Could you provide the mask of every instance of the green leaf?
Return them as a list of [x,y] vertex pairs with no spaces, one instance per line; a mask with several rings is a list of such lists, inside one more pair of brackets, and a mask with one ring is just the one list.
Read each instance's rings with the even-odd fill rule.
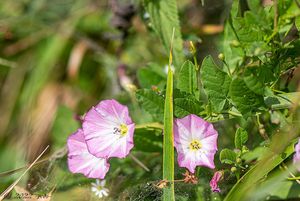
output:
[[172,38],[172,34],[173,28],[175,28],[175,32],[173,46],[173,60],[176,72],[182,64],[184,59],[183,50],[183,42],[181,37],[180,26],[178,15],[177,6],[176,0],[145,0],[145,8],[150,16],[150,20],[152,24],[154,29],[158,35],[168,53],[171,48],[170,38]]
[[139,151],[148,152],[162,152],[162,137],[163,139],[162,131],[161,129],[141,128],[136,128],[134,134],[134,145],[135,143],[134,149]]
[[[294,92],[290,93],[280,94],[272,96],[268,96],[264,98],[264,101],[267,106],[272,109],[286,109],[290,108],[299,100],[300,96],[300,92]],[[298,104],[299,106],[299,103]]]
[[259,95],[264,95],[273,94],[267,86],[268,86],[268,84],[273,82],[276,80],[273,72],[268,65],[263,65],[259,66],[255,66],[247,67],[245,70],[243,77],[243,79],[248,88],[255,93]]
[[265,155],[263,159],[262,159],[245,174],[238,181],[233,187],[227,195],[224,200],[225,201],[240,200],[248,200],[251,195],[253,188],[255,188],[260,180],[277,166],[281,163],[294,152],[294,144],[292,144],[283,152],[285,153],[279,154],[274,152],[270,152],[266,154]]
[[259,79],[255,73],[247,68],[245,71],[244,76],[243,78],[245,83],[249,89],[253,91],[253,92],[257,94],[262,95],[264,94],[264,90],[265,86],[264,85]]
[[225,60],[231,71],[234,71],[237,66],[242,63],[244,53],[243,49],[239,46],[235,46],[231,44],[238,43],[238,39],[236,36],[235,31],[232,27],[231,23],[227,21],[225,24],[224,31],[223,53],[225,57]]
[[174,113],[176,117],[181,118],[189,114],[194,114],[198,115],[200,112],[204,110],[205,109],[201,106],[204,105],[199,101],[192,95],[185,92],[183,92],[177,89],[174,89],[173,97],[174,101]]
[[285,19],[292,18],[300,16],[300,11],[299,6],[296,1],[292,1],[291,5],[290,6],[287,10],[285,14],[280,17],[283,19]]
[[174,99],[174,112],[176,117],[181,118],[189,114],[196,114],[196,115],[200,113],[204,109],[201,107],[201,103],[193,97],[188,97],[184,98],[178,98]]
[[213,110],[217,112],[221,112],[224,107],[227,100],[228,93],[231,80],[231,79],[226,73],[219,69],[215,63],[214,62],[211,56],[207,56],[204,60],[202,64],[201,71],[201,77],[203,85],[205,91],[208,96],[209,101],[212,103]]
[[235,146],[237,149],[241,149],[243,145],[247,142],[248,138],[248,134],[247,131],[242,128],[238,128],[235,134],[235,138],[234,143],[235,141]]
[[164,107],[164,100],[163,96],[160,95],[150,89],[141,89],[136,92],[136,97],[138,101],[146,111],[147,111],[152,115],[159,120],[161,120],[163,119]]
[[246,163],[250,163],[252,161],[256,160],[260,160],[265,154],[266,153],[268,152],[270,148],[266,147],[259,146],[253,149],[254,150],[249,150],[249,151],[243,154],[241,158],[246,161],[244,162]]
[[263,37],[266,32],[271,34],[273,30],[270,27],[270,23],[272,23],[271,19],[268,19],[263,9],[258,9],[254,11],[247,11],[245,12],[243,17],[238,17],[232,20],[233,24],[233,25],[240,43],[250,45],[254,42],[263,41]]
[[[174,179],[174,149],[173,122],[173,75],[172,71],[169,66],[168,70],[167,85],[166,95],[165,100],[164,117],[164,121],[163,154],[163,179],[167,180],[168,181],[173,181]],[[170,183],[171,184],[164,188],[163,195],[163,200],[166,201],[175,201],[174,186],[174,182],[170,182]]]
[[259,0],[247,0],[248,5],[251,10],[256,10],[260,8],[261,8],[261,1]]
[[153,86],[157,86],[162,88],[165,85],[166,81],[166,77],[163,73],[162,71],[161,73],[157,70],[159,69],[152,69],[155,68],[154,65],[152,65],[147,68],[142,68],[137,71],[137,77],[140,84],[142,88],[150,88]]
[[[282,168],[277,168],[270,172],[267,176],[267,177],[262,183],[258,185],[257,190],[255,190],[251,196],[251,198],[255,196],[255,200],[266,200],[264,199],[268,196],[275,197],[277,198],[275,199],[286,200],[299,197],[299,193],[294,193],[294,196],[293,194],[291,190],[292,190],[293,182],[291,181],[286,180],[289,175],[289,171],[286,171]],[[291,168],[293,167],[288,167]]]
[[[141,89],[136,92],[136,97],[138,101],[141,105],[143,109],[150,113],[153,117],[159,119],[157,120],[162,120],[163,118],[164,104],[164,100],[163,95],[161,95],[157,93],[150,89]],[[176,92],[174,95],[174,110],[175,116],[180,118],[185,116],[189,114],[199,114],[203,109],[200,102],[193,96],[180,91],[176,90]]]
[[221,163],[230,164],[234,164],[236,160],[236,158],[237,156],[235,152],[229,149],[226,148],[222,150],[220,154],[220,159]]
[[197,89],[197,82],[196,73],[196,69],[194,65],[191,61],[185,61],[180,70],[178,78],[177,88],[182,91],[185,92],[192,94],[195,94],[195,92]]
[[230,88],[230,94],[232,101],[240,112],[245,116],[247,117],[252,112],[256,111],[260,106],[264,106],[263,97],[259,95],[256,94],[248,88],[243,79],[239,78],[235,78],[231,83]]

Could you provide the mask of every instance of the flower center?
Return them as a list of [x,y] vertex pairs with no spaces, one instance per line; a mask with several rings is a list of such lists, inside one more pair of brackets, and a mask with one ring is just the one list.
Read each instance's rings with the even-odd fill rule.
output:
[[121,137],[125,136],[127,134],[128,130],[128,129],[127,125],[122,123],[119,127],[114,127],[114,134],[122,135],[121,136]]
[[120,132],[122,136],[126,135],[128,131],[128,128],[126,124],[121,124],[120,127],[121,132]]
[[192,140],[189,146],[190,149],[194,151],[196,151],[200,149],[201,149],[202,145],[200,141],[196,140]]

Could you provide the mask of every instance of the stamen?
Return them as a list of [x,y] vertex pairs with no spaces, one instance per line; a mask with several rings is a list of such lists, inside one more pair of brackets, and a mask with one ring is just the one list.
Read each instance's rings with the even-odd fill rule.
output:
[[125,136],[127,134],[128,130],[128,128],[126,124],[121,124],[120,127],[114,127],[113,130],[114,130],[113,133],[117,135],[121,135],[121,137]]
[[192,140],[189,147],[191,150],[196,151],[200,149],[201,149],[202,145],[200,141],[198,140]]
[[126,124],[121,124],[120,127],[120,132],[122,136],[126,135],[128,131],[128,128]]

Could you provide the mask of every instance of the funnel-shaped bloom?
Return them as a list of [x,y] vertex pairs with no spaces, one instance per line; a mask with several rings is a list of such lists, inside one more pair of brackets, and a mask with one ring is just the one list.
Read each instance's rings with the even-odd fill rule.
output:
[[91,178],[96,178],[103,179],[108,171],[110,166],[106,159],[102,158],[99,158],[93,155],[88,151],[87,146],[85,142],[83,133],[81,129],[79,129],[79,130],[70,136],[67,141],[68,153],[68,164],[69,170],[73,173],[81,173],[85,175],[86,177]]
[[215,168],[214,161],[214,156],[217,150],[217,140],[218,134],[211,123],[207,122],[201,118],[195,115],[191,114],[181,119],[176,119],[174,125],[174,137],[175,141],[174,144],[178,154],[178,163],[180,167],[185,167],[192,173],[194,173],[196,166],[205,166],[212,169]]
[[133,147],[133,135],[135,126],[131,119],[129,115],[128,108],[114,100],[103,100],[96,106],[91,108],[85,116],[83,123],[83,129],[85,138],[89,152],[96,156],[104,158],[115,157],[123,158],[128,155],[130,151]]
[[223,175],[223,171],[218,171],[216,172],[215,172],[210,182],[210,186],[212,191],[215,192],[221,192],[220,188],[218,186],[218,182],[222,179]]
[[295,153],[293,158],[293,162],[296,166],[297,169],[300,173],[300,138],[299,140],[295,147]]

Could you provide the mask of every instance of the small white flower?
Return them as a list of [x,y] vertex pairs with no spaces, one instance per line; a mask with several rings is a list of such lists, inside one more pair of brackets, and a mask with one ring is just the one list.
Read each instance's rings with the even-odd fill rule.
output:
[[109,191],[108,189],[104,187],[106,182],[106,180],[99,181],[101,180],[98,179],[97,178],[95,183],[90,183],[92,184],[91,191],[95,193],[95,195],[99,197],[100,198],[105,197],[109,195]]
[[147,12],[145,12],[143,16],[144,19],[147,20],[150,18],[150,14]]

